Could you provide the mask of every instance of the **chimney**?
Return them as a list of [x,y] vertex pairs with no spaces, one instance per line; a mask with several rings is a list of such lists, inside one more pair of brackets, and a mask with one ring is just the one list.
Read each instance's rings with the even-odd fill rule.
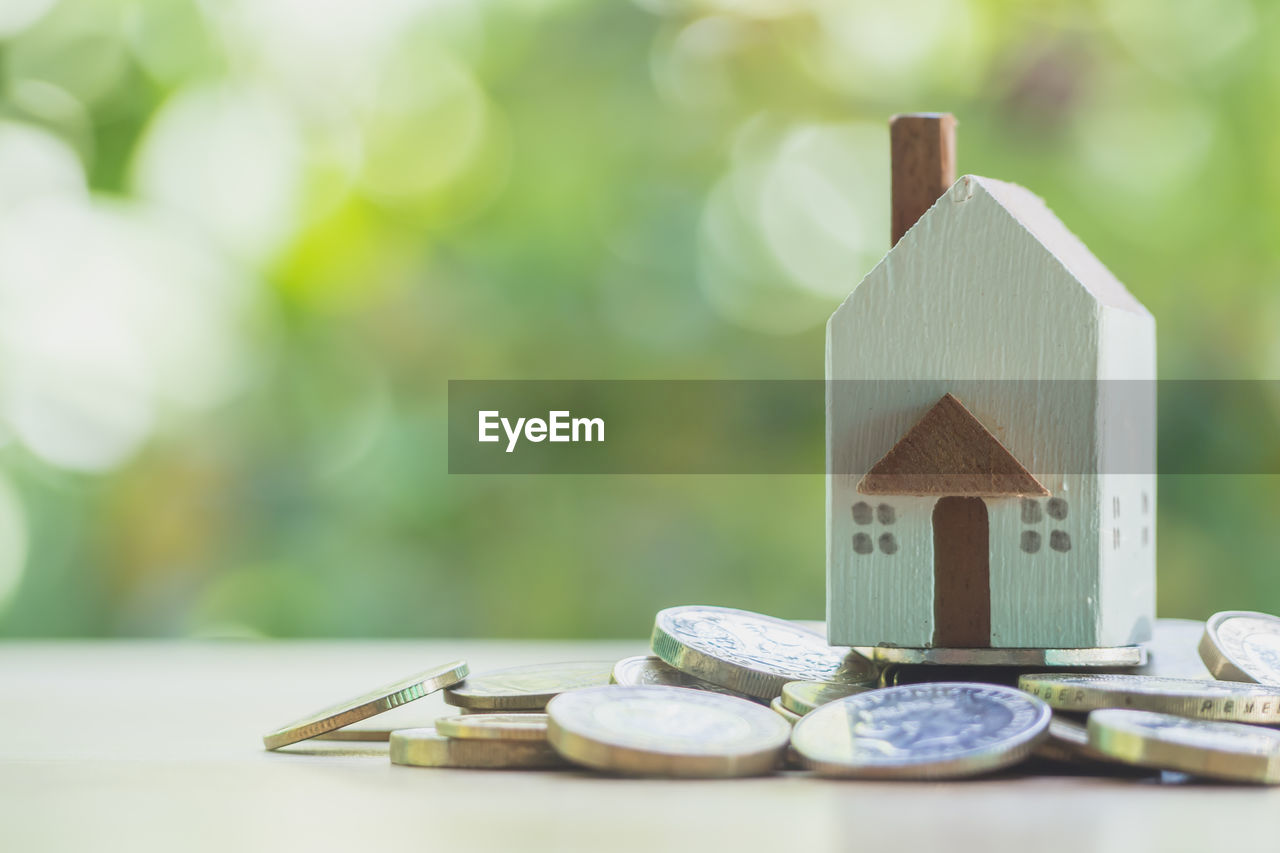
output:
[[955,118],[949,113],[911,113],[891,116],[890,123],[892,183],[892,245],[896,243],[919,218],[955,182]]

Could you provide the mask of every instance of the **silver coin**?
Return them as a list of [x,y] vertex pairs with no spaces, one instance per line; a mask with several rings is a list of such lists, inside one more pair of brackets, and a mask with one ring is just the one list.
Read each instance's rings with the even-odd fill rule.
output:
[[790,622],[746,611],[711,606],[682,606],[659,611],[656,618],[651,643],[654,653],[675,668],[742,694],[769,700],[780,694],[788,681],[831,681],[856,684],[874,684],[877,675],[875,667],[865,658],[847,649],[828,646],[823,638]]
[[549,719],[548,737],[554,749],[571,762],[592,768],[624,774],[690,777],[722,777],[756,775],[771,772],[781,762],[791,728],[780,716],[754,702],[714,693],[664,686],[629,687],[614,685],[567,692],[555,698],[546,706]]
[[754,699],[686,673],[674,668],[656,656],[642,656],[629,657],[619,661],[613,668],[612,677],[613,683],[624,686],[667,686],[701,690],[744,698]]
[[1015,648],[909,648],[881,646],[856,648],[862,655],[882,664],[969,666],[994,667],[1128,667],[1143,664],[1146,660],[1146,650],[1142,645],[1116,647],[1051,649]]
[[1233,681],[1280,685],[1280,618],[1268,614],[1248,611],[1228,611],[1215,614],[1206,623],[1199,647],[1200,657],[1215,677]]
[[1073,712],[1092,711],[1109,708],[1123,708],[1173,714],[1198,719],[1280,725],[1280,687],[1233,682],[1122,674],[1076,674],[1043,673],[1022,675],[1019,679],[1019,688],[1042,699],[1055,709]]
[[1280,732],[1258,726],[1188,719],[1174,715],[1118,709],[1091,712],[1088,721],[1089,744],[1095,749],[1113,758],[1132,764],[1228,780],[1274,784],[1280,783]]
[[826,704],[804,716],[793,732],[792,745],[810,767],[822,775],[879,778],[947,778],[975,775],[1011,765],[1028,757],[1046,732],[1052,712],[1043,701],[1010,687],[972,683],[937,683],[909,685],[865,692]]

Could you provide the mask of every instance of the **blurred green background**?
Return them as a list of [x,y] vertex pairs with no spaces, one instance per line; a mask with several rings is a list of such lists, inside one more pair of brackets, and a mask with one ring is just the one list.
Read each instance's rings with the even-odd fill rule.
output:
[[[61,0],[3,0],[0,24],[0,634],[22,636],[646,636],[654,609],[679,602],[724,603],[802,619],[823,614],[823,491],[821,477],[451,477],[446,474],[445,393],[448,378],[820,378],[825,317],[888,247],[888,114],[949,109],[960,117],[960,170],[1024,183],[1044,198],[1157,316],[1163,378],[1256,378],[1280,376],[1280,147],[1280,7],[1260,0],[1137,0],[1028,4],[959,0],[598,0]],[[1197,617],[1227,607],[1280,611],[1280,485],[1274,477],[1163,477],[1159,505],[1160,614]],[[1218,418],[1224,442],[1258,431],[1229,409],[1182,415]],[[1179,450],[1177,419],[1162,424],[1162,451]],[[1273,467],[1277,446],[1259,444],[1256,457]]]

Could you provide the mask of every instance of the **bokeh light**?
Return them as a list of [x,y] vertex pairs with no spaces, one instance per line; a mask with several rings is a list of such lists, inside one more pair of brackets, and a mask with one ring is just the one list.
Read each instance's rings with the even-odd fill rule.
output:
[[[824,603],[821,477],[449,477],[445,457],[449,378],[819,378],[825,318],[888,247],[888,115],[946,109],[958,114],[960,170],[1022,183],[1041,196],[1158,317],[1162,377],[1274,378],[1280,365],[1275,327],[1280,318],[1280,173],[1272,108],[1280,101],[1279,18],[1264,0],[1106,0],[1093,4],[1008,4],[987,0],[634,0],[369,0],[6,0],[0,15],[0,635],[643,636],[657,607],[691,601],[747,606],[801,619],[820,617]],[[1275,477],[1163,477],[1160,496],[1160,613],[1196,617],[1224,608],[1280,609]],[[1276,452],[1241,411],[1224,404],[1215,429],[1268,469]],[[1206,412],[1175,410],[1162,428],[1162,453],[1196,454],[1187,424],[1204,424]]]

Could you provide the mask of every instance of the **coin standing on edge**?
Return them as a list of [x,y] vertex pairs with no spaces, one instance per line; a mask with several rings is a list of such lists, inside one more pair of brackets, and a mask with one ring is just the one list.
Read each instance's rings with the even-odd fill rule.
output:
[[262,738],[266,749],[272,750],[326,733],[368,718],[462,681],[469,672],[465,662],[455,661],[385,686],[354,699],[338,704],[267,734]]
[[1044,700],[1053,708],[1071,712],[1080,712],[1117,708],[1167,713],[1196,719],[1265,724],[1280,724],[1280,687],[1235,682],[1123,674],[1055,674],[1025,674],[1018,680],[1021,689]]
[[1269,685],[1280,685],[1280,618],[1268,614],[1248,611],[1228,611],[1215,614],[1207,621],[1198,649],[1204,664],[1216,678],[1239,682],[1254,682]]
[[661,610],[656,617],[651,642],[653,652],[674,668],[742,694],[768,700],[779,696],[786,682],[799,680],[828,681],[855,684],[873,684],[878,672],[871,662],[851,650],[827,645],[825,639],[788,621],[746,611],[710,606],[683,606]]
[[754,702],[721,694],[660,686],[628,687],[613,685],[564,693],[548,703],[548,737],[553,747],[566,759],[586,767],[623,774],[698,778],[760,775],[773,771],[780,763],[792,728],[780,716]]
[[545,769],[564,767],[566,763],[545,741],[473,739],[451,738],[438,734],[433,727],[394,731],[390,739],[390,759],[393,764],[420,767],[434,767],[464,769]]
[[587,661],[550,664],[537,664],[491,671],[468,677],[464,682],[445,691],[444,700],[447,704],[471,710],[542,711],[552,697],[566,691],[609,684],[613,661]]
[[780,698],[782,706],[792,713],[802,716],[827,703],[875,688],[871,685],[852,685],[829,682],[795,681],[784,685]]
[[823,705],[802,718],[792,734],[792,747],[804,758],[807,765],[821,775],[841,777],[942,779],[975,775],[1013,765],[1027,758],[1046,734],[1052,711],[1043,701],[1014,688],[985,684],[956,682],[908,685],[864,692]]
[[1257,726],[1235,723],[1195,720],[1173,715],[1120,709],[1110,709],[1092,712],[1088,719],[1089,745],[1110,757],[1131,764],[1165,770],[1172,770],[1230,781],[1275,784],[1280,783],[1280,732]]
[[438,719],[434,727],[438,734],[446,737],[463,739],[518,740],[547,741],[547,717],[545,713],[506,713],[500,714],[446,716]]
[[624,686],[667,686],[701,690],[755,700],[751,697],[728,689],[683,672],[671,666],[658,657],[641,655],[621,659],[614,667],[612,673],[612,683]]

